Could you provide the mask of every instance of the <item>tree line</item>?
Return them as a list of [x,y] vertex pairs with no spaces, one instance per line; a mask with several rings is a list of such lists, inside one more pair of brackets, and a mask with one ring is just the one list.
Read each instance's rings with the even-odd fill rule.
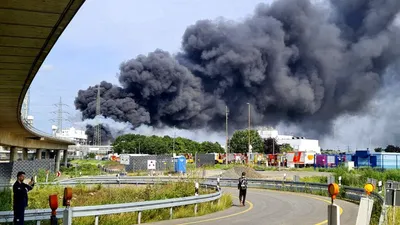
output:
[[207,141],[201,143],[185,138],[179,137],[173,138],[169,136],[163,136],[163,137],[152,135],[154,136],[147,136],[135,134],[126,134],[116,138],[112,145],[113,145],[114,152],[121,154],[121,153],[140,154],[152,154],[193,153],[210,153],[214,152],[217,153],[221,153],[225,152],[225,151],[218,142],[214,143]]
[[396,153],[400,152],[400,148],[399,146],[389,145],[385,148],[381,148],[381,147],[373,149],[376,151],[374,152],[396,152]]
[[[217,142],[214,143],[207,141],[201,143],[185,138],[179,137],[173,138],[169,136],[147,136],[135,134],[128,134],[117,137],[113,144],[113,148],[116,153],[145,154],[150,154],[193,153],[224,153],[225,149]],[[248,153],[249,133],[250,135],[250,143],[252,147],[252,152],[263,153],[268,154],[288,152],[293,151],[292,147],[288,144],[279,145],[274,138],[262,139],[256,130],[236,130],[228,143],[230,153]]]

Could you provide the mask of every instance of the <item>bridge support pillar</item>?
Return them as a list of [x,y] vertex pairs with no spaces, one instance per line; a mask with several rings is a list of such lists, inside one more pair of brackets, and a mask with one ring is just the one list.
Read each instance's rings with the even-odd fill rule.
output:
[[68,150],[64,150],[63,152],[63,156],[64,166],[67,167],[68,159]]
[[45,159],[50,159],[50,150],[45,150]]
[[16,147],[15,146],[11,146],[10,149],[10,162],[14,162],[18,160],[18,152]]
[[60,170],[60,166],[61,152],[60,150],[54,150],[56,151],[55,160],[55,170],[56,172]]
[[36,159],[42,159],[42,149],[36,149]]
[[22,153],[22,160],[28,160],[28,149],[27,148],[23,148]]

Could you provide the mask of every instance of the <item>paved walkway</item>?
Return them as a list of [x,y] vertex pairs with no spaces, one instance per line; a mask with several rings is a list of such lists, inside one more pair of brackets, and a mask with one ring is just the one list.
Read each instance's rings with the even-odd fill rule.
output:
[[[209,225],[213,224],[224,225],[238,224],[266,225],[318,225],[327,224],[327,205],[331,202],[329,198],[311,195],[294,193],[255,189],[249,189],[247,198],[248,200],[246,207],[242,207],[238,206],[237,194],[237,190],[230,188],[223,188],[225,192],[233,194],[234,198],[234,205],[229,209],[219,212],[203,216],[191,218],[187,218],[151,223],[154,225],[165,225],[173,224],[177,225],[196,224],[205,224]],[[346,225],[355,225],[358,209],[358,205],[344,201],[337,200],[336,202],[343,210],[341,218],[341,224]]]

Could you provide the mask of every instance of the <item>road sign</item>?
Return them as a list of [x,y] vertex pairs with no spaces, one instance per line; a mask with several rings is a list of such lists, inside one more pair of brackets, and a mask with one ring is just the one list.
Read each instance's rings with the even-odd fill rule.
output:
[[156,160],[147,160],[147,169],[150,170],[155,170],[156,168]]
[[130,156],[125,154],[126,155],[121,154],[123,155],[120,155],[120,164],[127,165],[131,164],[130,163]]

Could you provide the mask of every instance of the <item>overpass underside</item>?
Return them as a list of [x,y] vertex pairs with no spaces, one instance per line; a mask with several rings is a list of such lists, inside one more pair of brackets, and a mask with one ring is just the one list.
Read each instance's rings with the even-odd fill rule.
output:
[[37,158],[42,155],[42,151],[55,150],[56,169],[59,169],[61,150],[67,150],[68,146],[74,144],[72,141],[62,140],[55,138],[36,130],[25,122],[21,117],[21,109],[23,101],[29,87],[42,64],[56,42],[69,23],[83,4],[85,0],[1,0],[0,3],[0,146],[10,150],[10,163],[17,160],[17,151],[27,152],[29,148],[37,151]]

